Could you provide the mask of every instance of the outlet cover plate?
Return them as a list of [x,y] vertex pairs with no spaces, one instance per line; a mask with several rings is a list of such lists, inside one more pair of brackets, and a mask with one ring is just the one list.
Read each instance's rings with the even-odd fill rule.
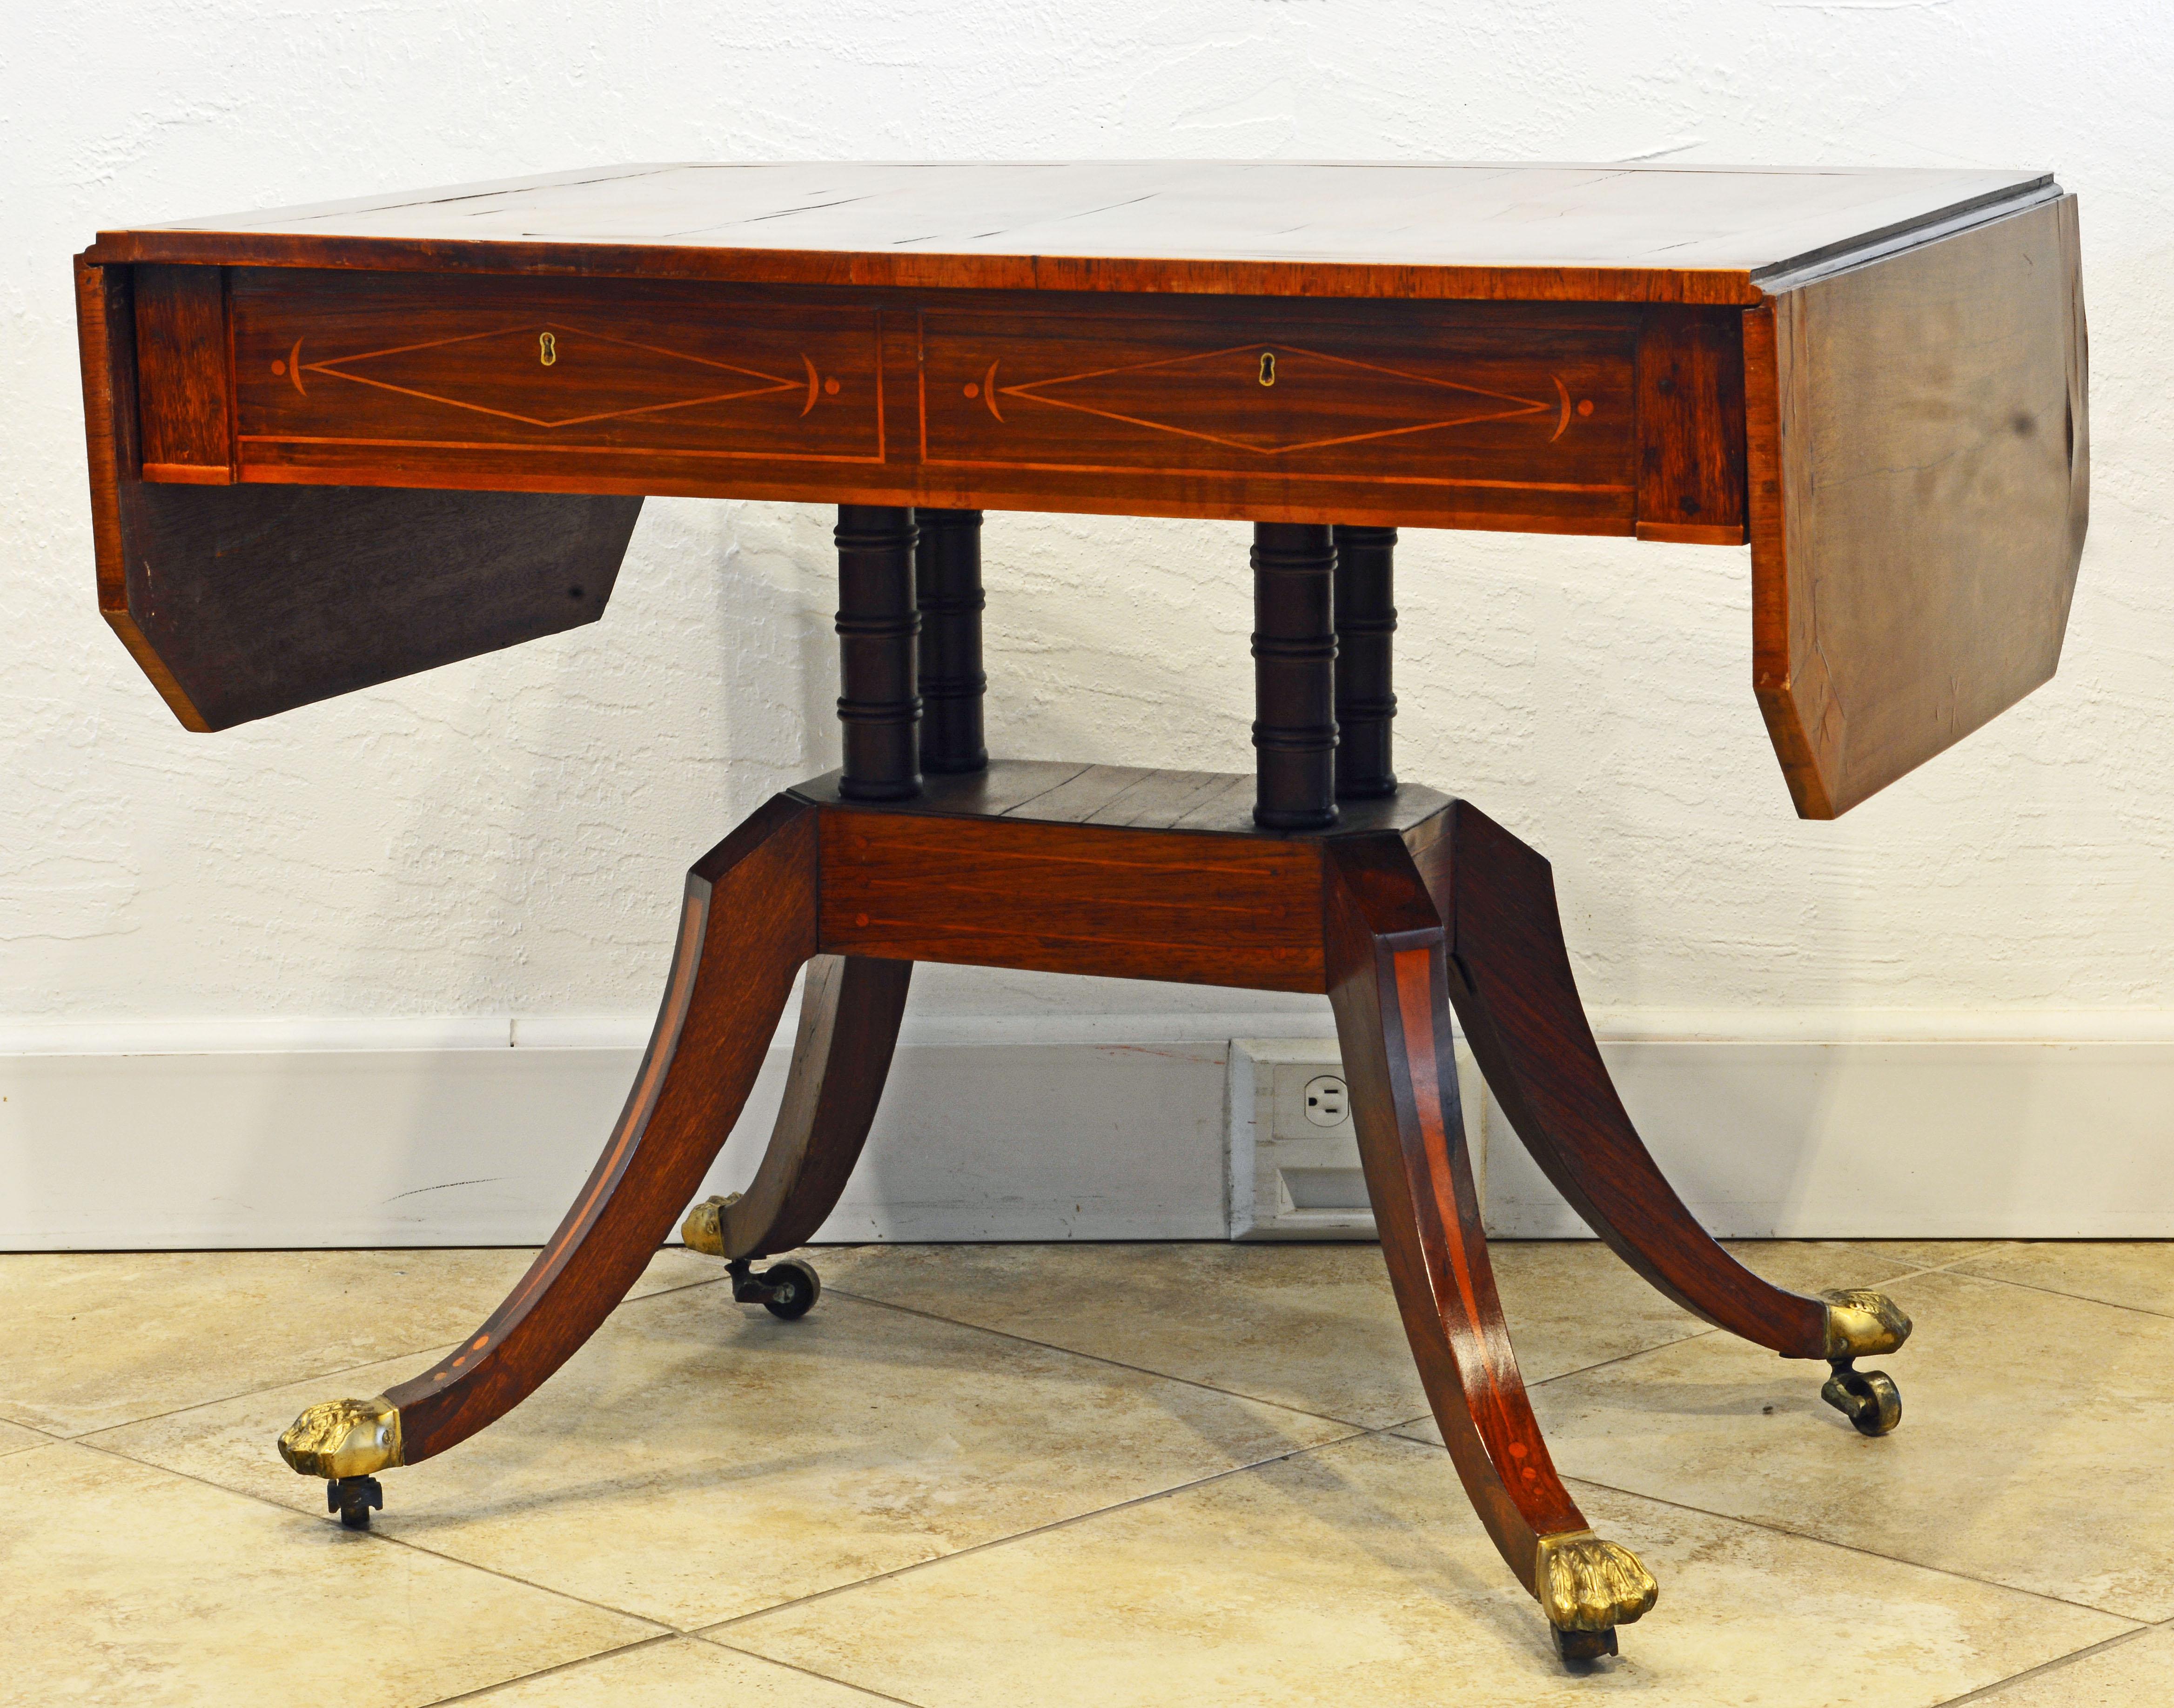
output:
[[[1235,1240],[1374,1240],[1377,1235],[1366,1192],[1355,1128],[1349,1116],[1327,1127],[1307,1116],[1306,1087],[1322,1074],[1342,1074],[1340,1051],[1333,1038],[1234,1039],[1229,1056],[1229,1195],[1230,1237]],[[1459,1088],[1478,1192],[1484,1209],[1485,1199],[1485,1143],[1488,1127],[1484,1084],[1460,1038],[1456,1047]]]

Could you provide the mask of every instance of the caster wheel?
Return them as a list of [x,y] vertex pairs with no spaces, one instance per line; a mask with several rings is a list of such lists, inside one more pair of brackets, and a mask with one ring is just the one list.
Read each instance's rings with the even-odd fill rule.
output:
[[786,1259],[759,1274],[752,1273],[750,1259],[735,1259],[728,1266],[735,1302],[761,1305],[776,1317],[790,1322],[804,1316],[816,1303],[820,1293],[819,1278],[812,1266],[798,1259]]
[[786,1321],[794,1321],[806,1315],[819,1298],[820,1279],[812,1266],[795,1260],[787,1260],[771,1267],[760,1278],[771,1291],[771,1295],[762,1301],[765,1309],[775,1316]]
[[366,1530],[370,1527],[370,1509],[383,1507],[382,1487],[374,1477],[360,1476],[329,1480],[327,1486],[327,1511],[338,1513],[342,1527],[352,1530]]
[[1557,1627],[1552,1627],[1558,1657],[1566,1662],[1583,1662],[1619,1654],[1616,1632],[1613,1627],[1601,1631],[1568,1630]]
[[1833,1373],[1821,1390],[1821,1398],[1843,1413],[1859,1433],[1870,1438],[1891,1433],[1901,1421],[1901,1404],[1898,1386],[1882,1371],[1857,1371],[1849,1359],[1833,1360]]

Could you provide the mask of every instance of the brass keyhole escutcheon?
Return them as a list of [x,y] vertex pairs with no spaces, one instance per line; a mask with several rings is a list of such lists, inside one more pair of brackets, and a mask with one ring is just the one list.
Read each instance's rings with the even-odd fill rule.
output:
[[557,359],[554,335],[548,331],[539,334],[539,359],[542,365],[548,366],[554,365]]
[[1276,381],[1275,359],[1274,351],[1266,351],[1261,354],[1258,380],[1262,386],[1272,386]]

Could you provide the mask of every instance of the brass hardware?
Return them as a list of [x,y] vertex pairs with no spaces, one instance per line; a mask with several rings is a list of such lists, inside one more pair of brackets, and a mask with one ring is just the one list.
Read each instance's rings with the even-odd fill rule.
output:
[[297,1473],[335,1480],[366,1477],[377,1471],[404,1463],[399,1412],[383,1395],[368,1400],[348,1399],[322,1403],[306,1408],[279,1440],[281,1457]]
[[1883,1371],[1857,1371],[1851,1356],[1831,1359],[1832,1373],[1820,1391],[1821,1399],[1842,1412],[1860,1434],[1874,1438],[1892,1432],[1901,1421],[1901,1404],[1896,1384]]
[[1262,386],[1273,386],[1276,381],[1275,358],[1273,351],[1265,351],[1261,354],[1258,382]]
[[1825,1356],[1831,1359],[1875,1355],[1899,1349],[1912,1332],[1912,1322],[1887,1295],[1872,1290],[1848,1289],[1826,1291],[1820,1295],[1828,1304]]
[[539,334],[539,359],[542,365],[548,366],[556,364],[557,355],[554,335],[548,331]]
[[1539,1538],[1533,1588],[1544,1612],[1558,1633],[1600,1633],[1638,1619],[1657,1603],[1658,1583],[1633,1553],[1620,1545],[1601,1539],[1590,1530],[1544,1537]]
[[693,1207],[684,1219],[681,1230],[683,1240],[688,1249],[719,1257],[728,1257],[724,1240],[723,1213],[739,1202],[741,1195],[735,1193],[721,1197],[714,1196]]

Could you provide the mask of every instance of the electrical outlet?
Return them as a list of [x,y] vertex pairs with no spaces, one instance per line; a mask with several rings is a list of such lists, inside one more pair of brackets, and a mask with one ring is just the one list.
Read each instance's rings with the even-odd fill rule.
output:
[[[1230,1059],[1230,1224],[1231,1238],[1244,1240],[1372,1240],[1376,1233],[1351,1116],[1349,1092],[1336,1043],[1331,1039],[1233,1040]],[[1485,1120],[1482,1083],[1460,1039],[1457,1054],[1460,1094],[1477,1185],[1484,1202]]]
[[1307,1079],[1301,1090],[1305,1118],[1311,1125],[1326,1129],[1349,1126],[1349,1092],[1345,1081],[1338,1075],[1324,1074]]

